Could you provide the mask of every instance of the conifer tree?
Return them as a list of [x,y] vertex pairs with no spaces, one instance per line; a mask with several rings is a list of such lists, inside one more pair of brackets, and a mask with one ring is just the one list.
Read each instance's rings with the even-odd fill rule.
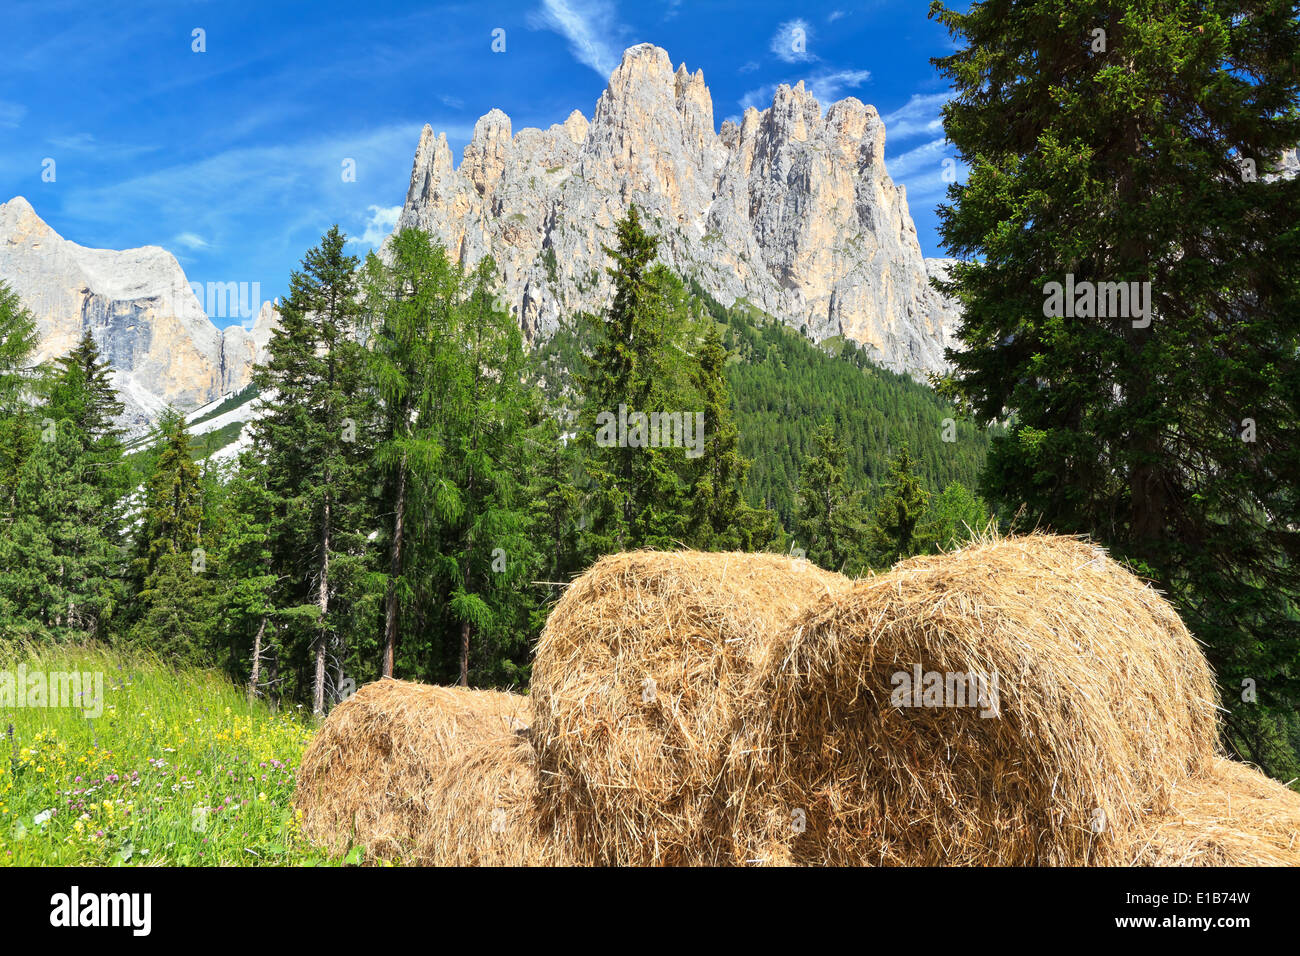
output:
[[874,564],[885,569],[898,561],[914,554],[925,545],[917,539],[917,530],[926,513],[929,496],[915,472],[917,462],[912,456],[909,448],[905,442],[899,452],[890,462],[890,476],[876,505],[866,539],[868,552]]
[[852,488],[847,478],[845,446],[837,439],[832,423],[828,421],[821,424],[816,431],[810,455],[801,469],[796,509],[797,522],[796,544],[801,543],[808,559],[820,567],[856,575],[865,565],[862,548],[865,520],[859,492]]
[[131,633],[133,643],[174,661],[205,665],[215,662],[211,645],[214,608],[205,525],[204,481],[195,460],[184,416],[168,408],[157,425],[157,456],[143,489],[143,507],[136,533],[135,559],[132,566],[139,588],[136,598],[140,612]]
[[495,265],[491,258],[482,259],[468,279],[468,294],[460,311],[462,389],[449,419],[451,462],[463,505],[459,521],[448,522],[443,549],[455,572],[448,607],[459,628],[458,681],[466,687],[470,679],[472,637],[476,635],[487,656],[506,672],[490,675],[497,679],[516,677],[509,665],[526,657],[527,645],[519,633],[527,620],[527,585],[541,562],[531,540],[530,504],[524,499],[525,480],[533,437],[529,430],[533,409],[532,396],[524,384],[525,355],[519,325],[495,304]]
[[634,204],[616,227],[617,247],[604,249],[613,261],[608,270],[615,292],[579,382],[583,403],[578,422],[578,438],[588,479],[586,547],[590,556],[636,547],[673,547],[685,536],[690,517],[689,483],[690,463],[684,447],[664,446],[648,417],[655,413],[693,417],[699,396],[694,386],[691,354],[700,327],[684,285],[664,265],[655,263],[657,239],[646,231]]
[[940,494],[931,497],[928,508],[921,524],[917,528],[914,539],[918,552],[937,552],[949,550],[958,546],[986,530],[990,519],[986,506],[970,489],[960,482],[954,481],[946,486]]
[[30,452],[37,438],[37,431],[26,392],[30,392],[35,368],[35,356],[39,341],[35,319],[5,282],[0,279],[0,518],[7,523],[14,519],[14,494],[19,466]]
[[739,434],[732,415],[729,389],[725,376],[727,353],[717,326],[711,324],[700,348],[694,377],[697,392],[702,397],[704,432],[702,455],[693,471],[690,494],[692,501],[688,543],[697,549],[758,551],[768,545],[775,533],[775,519],[769,512],[750,506],[745,499],[745,481],[751,463],[739,453]]
[[393,238],[391,265],[372,255],[367,260],[364,278],[364,300],[369,323],[368,380],[380,403],[374,461],[380,472],[379,512],[385,516],[383,570],[377,575],[385,594],[380,676],[393,677],[404,606],[410,618],[417,596],[428,594],[428,588],[420,586],[421,570],[416,567],[416,547],[434,535],[439,524],[457,519],[464,511],[463,498],[448,472],[446,420],[462,364],[457,313],[463,280],[459,271],[425,233],[407,228]]
[[14,632],[59,637],[79,634],[102,639],[123,597],[121,547],[125,481],[121,443],[111,419],[122,410],[111,390],[105,387],[95,344],[87,337],[73,354],[61,360],[50,381],[48,399],[33,415],[38,431],[16,468],[8,509],[8,534],[0,536],[0,613]]
[[[995,504],[1053,531],[1088,533],[1146,574],[1168,595],[1207,650],[1225,692],[1229,744],[1246,756],[1261,715],[1300,708],[1300,587],[1296,570],[1300,553],[1300,323],[1296,319],[1300,181],[1270,175],[1281,153],[1300,142],[1300,24],[1292,1],[1120,0],[1081,4],[1058,0],[990,0],[960,12],[936,3],[931,12],[953,33],[958,51],[934,62],[956,87],[945,113],[946,134],[972,168],[967,183],[951,186],[940,229],[950,253],[963,259],[943,288],[962,302],[963,317],[951,386],[982,421],[1012,420],[1011,432],[994,442],[983,489]],[[1258,704],[1242,700],[1245,681],[1258,686]]]
[[289,293],[280,306],[281,323],[268,344],[268,359],[253,379],[263,394],[264,414],[254,422],[254,448],[267,470],[267,489],[272,505],[273,566],[277,581],[277,618],[286,627],[290,654],[310,685],[313,713],[323,713],[326,707],[327,665],[332,651],[336,663],[345,655],[346,630],[338,626],[345,614],[331,614],[331,602],[340,591],[361,580],[368,515],[363,512],[363,486],[369,466],[366,427],[371,420],[364,386],[365,360],[357,335],[357,258],[344,253],[346,238],[335,225],[304,257],[301,268],[291,273]]

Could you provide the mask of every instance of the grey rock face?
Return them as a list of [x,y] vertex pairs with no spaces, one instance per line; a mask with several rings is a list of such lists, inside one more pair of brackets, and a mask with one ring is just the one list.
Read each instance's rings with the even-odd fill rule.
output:
[[502,273],[506,294],[527,336],[547,336],[562,316],[579,310],[598,311],[610,294],[603,246],[613,241],[612,227],[630,202],[638,205],[651,230],[659,233],[661,258],[728,306],[743,299],[818,340],[841,334],[864,344],[883,365],[915,374],[941,369],[956,325],[957,309],[931,288],[904,191],[889,178],[883,158],[885,128],[875,109],[851,97],[824,109],[802,85],[779,87],[768,110],[747,109],[739,125],[727,121],[715,132],[711,98],[701,70],[691,75],[682,64],[674,73],[666,51],[648,44],[626,50],[589,122],[577,110],[561,125],[513,132],[508,116],[496,109],[482,117],[457,169],[445,136],[425,127],[418,145],[406,201],[397,226],[428,230],[467,266],[490,254]]
[[123,251],[89,249],[64,239],[39,218],[27,200],[19,197],[0,205],[0,279],[6,280],[36,318],[40,341],[38,360],[52,359],[71,350],[88,330],[115,371],[115,384],[125,405],[124,424],[133,429],[149,424],[168,403],[184,411],[245,386],[275,319],[275,312],[267,303],[251,331],[237,326],[221,331],[208,319],[174,256],[157,246]]

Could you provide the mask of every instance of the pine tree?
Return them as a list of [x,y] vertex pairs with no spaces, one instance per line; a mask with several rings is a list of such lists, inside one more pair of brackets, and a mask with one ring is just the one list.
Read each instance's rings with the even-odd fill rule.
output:
[[39,437],[19,439],[28,446],[16,468],[7,511],[8,533],[0,536],[0,620],[10,632],[53,637],[84,636],[105,639],[110,621],[123,598],[121,548],[126,470],[122,463],[122,447],[110,419],[122,410],[111,390],[101,388],[95,372],[100,366],[93,342],[86,338],[77,352],[61,361],[48,384],[49,398],[34,414]]
[[[1089,533],[1149,576],[1172,599],[1207,650],[1232,709],[1227,719],[1229,744],[1245,755],[1260,712],[1300,708],[1300,585],[1295,571],[1300,552],[1300,323],[1296,322],[1299,182],[1266,175],[1282,151],[1300,142],[1300,23],[1291,2],[1120,0],[1087,4],[990,0],[962,12],[932,8],[962,46],[935,64],[955,83],[956,97],[945,109],[946,134],[972,166],[968,182],[950,188],[951,206],[941,209],[942,235],[951,253],[964,259],[944,288],[961,300],[964,313],[952,387],[982,421],[1012,417],[1013,428],[992,447],[984,490],[995,503],[1053,531]],[[1129,283],[1127,310],[1116,285],[1098,303],[1086,283]],[[1238,700],[1246,679],[1258,684],[1260,707]]]
[[847,479],[845,446],[837,439],[832,423],[828,421],[819,426],[814,436],[811,453],[801,470],[796,505],[797,526],[795,542],[802,542],[807,558],[819,566],[849,574],[857,574],[866,565],[862,549],[865,520],[859,493],[852,489]]
[[949,550],[959,546],[987,529],[990,519],[986,506],[970,489],[960,482],[955,481],[948,484],[940,494],[931,497],[925,516],[915,532],[914,541],[918,551],[931,553]]
[[303,259],[302,268],[291,273],[289,293],[280,307],[281,323],[268,344],[268,360],[253,376],[264,397],[264,414],[253,425],[255,453],[267,468],[267,490],[272,502],[273,569],[277,579],[277,620],[286,630],[287,651],[311,687],[313,713],[323,713],[326,705],[327,664],[332,650],[337,663],[345,654],[346,629],[342,627],[345,607],[331,615],[331,600],[361,580],[367,517],[361,509],[365,498],[362,486],[369,467],[366,426],[372,419],[364,383],[364,349],[357,339],[357,259],[344,253],[346,238],[335,225]]
[[868,552],[875,566],[887,568],[897,561],[917,553],[925,544],[917,538],[918,528],[927,510],[929,496],[915,473],[917,463],[905,442],[890,464],[890,477],[874,510],[866,541]]

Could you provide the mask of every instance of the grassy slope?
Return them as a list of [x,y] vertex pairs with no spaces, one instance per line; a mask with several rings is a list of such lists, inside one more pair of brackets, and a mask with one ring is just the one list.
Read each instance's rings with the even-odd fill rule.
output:
[[300,837],[292,804],[295,767],[313,731],[296,713],[272,714],[263,703],[252,704],[222,674],[200,671],[174,672],[160,664],[97,650],[59,648],[19,657],[0,652],[0,671],[14,672],[21,662],[31,671],[86,671],[103,673],[103,716],[87,719],[81,709],[17,707],[0,701],[0,865],[89,865],[140,864],[209,865],[307,864],[324,862]]

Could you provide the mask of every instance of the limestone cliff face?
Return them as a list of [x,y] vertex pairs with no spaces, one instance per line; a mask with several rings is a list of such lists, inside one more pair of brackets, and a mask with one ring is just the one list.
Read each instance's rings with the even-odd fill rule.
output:
[[147,425],[168,403],[184,411],[245,386],[276,316],[267,303],[251,331],[238,326],[221,331],[208,319],[174,256],[157,246],[121,251],[88,249],[64,239],[39,218],[27,200],[19,197],[0,205],[0,279],[7,281],[36,319],[40,340],[38,359],[47,360],[68,352],[88,330],[115,371],[115,384],[126,407],[123,422],[129,426]]
[[602,245],[612,243],[612,226],[633,201],[660,239],[660,256],[683,276],[694,277],[725,305],[743,299],[819,340],[841,334],[869,346],[880,363],[915,375],[944,367],[943,348],[954,343],[957,309],[929,287],[927,261],[923,258],[903,189],[889,178],[883,158],[885,128],[875,109],[851,97],[824,109],[803,86],[780,86],[769,109],[748,109],[739,125],[726,121],[716,133],[712,102],[702,71],[691,74],[683,65],[674,72],[665,50],[646,44],[627,50],[588,122],[577,110],[561,125],[513,132],[508,116],[496,109],[481,118],[457,168],[445,137],[426,125],[417,148],[410,185],[397,228],[413,226],[432,232],[467,266],[490,254],[502,272],[507,295],[527,336],[547,336],[564,314],[599,310],[610,294]]

